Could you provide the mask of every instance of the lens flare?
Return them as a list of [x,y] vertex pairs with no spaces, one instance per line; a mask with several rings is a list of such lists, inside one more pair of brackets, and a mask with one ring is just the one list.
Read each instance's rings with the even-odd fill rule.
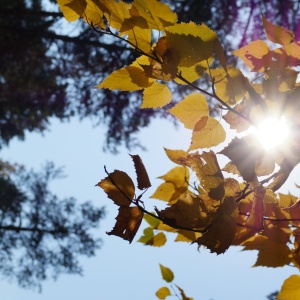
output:
[[257,136],[257,137],[263,148],[267,150],[272,150],[279,146],[279,145],[282,146],[289,134],[289,128],[287,122],[284,117],[280,119],[272,118],[268,118],[262,122],[256,127],[251,127],[250,132]]

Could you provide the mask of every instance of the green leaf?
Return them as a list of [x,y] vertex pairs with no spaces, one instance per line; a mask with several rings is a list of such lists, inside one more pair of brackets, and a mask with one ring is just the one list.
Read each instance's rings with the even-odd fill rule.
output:
[[170,288],[165,287],[161,287],[156,293],[156,296],[160,299],[164,299],[169,296],[171,295],[171,293],[169,289]]
[[173,273],[169,268],[164,266],[160,264],[160,268],[163,279],[167,282],[172,282],[174,278],[174,274]]

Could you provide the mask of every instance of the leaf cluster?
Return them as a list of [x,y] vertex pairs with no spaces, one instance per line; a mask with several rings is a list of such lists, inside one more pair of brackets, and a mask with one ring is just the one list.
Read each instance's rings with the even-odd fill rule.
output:
[[[136,0],[131,3],[104,1],[99,2],[75,0],[69,3],[61,0],[60,5],[65,16],[70,22],[81,16],[96,31],[126,42],[140,55],[133,63],[113,72],[99,84],[98,88],[127,91],[143,90],[143,101],[141,108],[159,108],[171,103],[172,95],[168,86],[172,82],[181,85],[187,85],[196,90],[167,110],[192,132],[191,143],[187,150],[166,150],[168,158],[178,165],[160,178],[164,181],[151,197],[166,202],[166,208],[153,213],[146,210],[140,196],[136,197],[134,184],[128,175],[120,170],[110,174],[98,184],[120,208],[116,225],[111,233],[132,242],[139,227],[144,213],[148,215],[146,219],[150,226],[144,230],[144,234],[139,241],[147,245],[162,246],[166,240],[164,232],[177,233],[176,241],[185,241],[195,243],[217,254],[224,253],[230,246],[241,245],[244,250],[258,250],[258,257],[255,266],[280,267],[291,264],[299,268],[299,201],[294,195],[275,194],[288,178],[291,172],[300,163],[299,148],[299,107],[298,103],[299,85],[297,81],[300,49],[293,32],[271,23],[263,15],[262,20],[268,43],[262,40],[256,40],[233,52],[257,76],[251,81],[239,69],[227,64],[225,53],[216,33],[204,24],[177,22],[177,16],[168,6],[155,0],[150,1]],[[292,131],[285,144],[269,154],[261,148],[256,138],[246,131],[251,126],[257,126],[261,121],[270,117],[286,118]],[[219,118],[212,118],[206,96],[211,97],[217,101],[221,112]],[[227,134],[224,123],[241,136],[234,138],[224,147]],[[195,82],[203,75],[210,79],[210,89],[203,89]],[[136,168],[138,182],[147,177],[145,169]],[[220,166],[217,159],[224,155],[229,161],[225,168]],[[196,177],[194,185],[190,181],[190,173]],[[217,152],[213,151],[215,145],[222,149]],[[141,189],[150,187],[148,180]]]

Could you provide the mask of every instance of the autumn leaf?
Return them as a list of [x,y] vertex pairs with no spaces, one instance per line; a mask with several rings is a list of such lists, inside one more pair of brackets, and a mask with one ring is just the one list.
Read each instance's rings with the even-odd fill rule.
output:
[[167,27],[165,30],[167,40],[168,48],[175,50],[179,58],[179,67],[190,67],[200,62],[201,61],[209,59],[212,56],[213,52],[214,43],[217,38],[217,34],[204,24],[198,25],[192,22],[187,23],[179,23],[172,26]]
[[143,93],[143,101],[141,107],[142,108],[157,108],[162,107],[170,103],[172,99],[172,94],[169,88],[164,84],[159,83],[155,81],[152,85],[146,88],[145,89]]
[[[231,111],[228,111],[223,117],[224,120],[229,124],[231,129],[236,129],[237,132],[242,132],[248,129],[250,125],[250,123],[244,119],[242,118],[237,114]],[[242,101],[233,107],[234,111],[238,112],[244,116],[249,117],[252,105],[249,105],[249,102],[245,101]]]
[[177,17],[176,13],[172,11],[168,5],[156,0],[134,0],[133,5],[141,16],[147,21],[148,27],[152,29],[163,30],[167,26],[169,26],[177,22]]
[[277,267],[281,267],[288,264],[292,261],[292,253],[288,246],[284,244],[278,243],[272,241],[266,237],[261,235],[257,235],[259,236],[254,236],[249,239],[241,244],[245,248],[242,250],[257,250],[259,251],[257,260],[254,266]]
[[177,164],[182,165],[181,159],[183,159],[187,157],[188,155],[188,153],[182,150],[173,150],[165,148],[164,149],[167,155],[170,160]]
[[153,82],[146,75],[143,69],[140,67],[130,65],[124,68],[117,70],[113,72],[95,88],[106,88],[112,90],[132,91],[139,90],[149,87]]
[[163,210],[157,212],[160,218],[168,224],[174,226],[174,228],[199,229],[205,229],[209,224],[210,219],[208,217],[207,212],[200,198],[195,195],[189,194],[185,194],[179,198],[177,202]]
[[231,141],[229,145],[223,149],[220,153],[227,156],[237,168],[239,172],[243,178],[246,182],[253,182],[257,181],[257,176],[255,172],[256,154],[255,147],[248,145],[244,139],[235,138]]
[[159,299],[164,299],[169,296],[171,295],[171,293],[169,289],[170,288],[165,287],[161,287],[156,293],[156,295],[158,298]]
[[261,40],[257,40],[257,41],[252,42],[237,50],[233,52],[233,54],[241,58],[248,67],[253,71],[261,72],[265,72],[267,68],[268,69],[272,62],[272,56],[268,46],[267,43]]
[[153,229],[149,227],[145,229],[144,228],[143,236],[140,237],[138,241],[138,242],[142,243],[146,245],[154,246],[155,247],[159,247],[163,246],[166,242],[166,237],[164,233],[163,232],[159,232],[159,233],[155,235]]
[[196,174],[202,188],[207,192],[209,197],[216,200],[222,200],[224,195],[224,178],[220,168],[215,154],[212,150],[208,152],[203,152],[201,155],[197,153],[189,154],[186,158],[182,158],[181,162],[192,169]]
[[201,148],[209,148],[218,145],[224,141],[226,137],[226,133],[223,127],[220,123],[220,122],[215,119],[211,117],[202,117],[196,124],[193,131],[191,144],[189,148],[189,152],[190,151]]
[[233,105],[237,103],[246,94],[247,90],[246,88],[248,81],[239,69],[229,66],[227,72],[223,68],[211,69],[209,71],[210,76],[213,78],[214,87],[219,98],[229,105]]
[[290,277],[285,280],[277,297],[278,300],[284,299],[285,300],[291,300],[300,299],[300,276],[298,275],[291,275]]
[[288,30],[283,27],[276,25],[275,25],[268,21],[264,15],[263,14],[262,18],[265,31],[266,31],[267,37],[270,41],[283,45],[287,45],[291,43],[292,42],[294,38],[294,34],[292,31]]
[[174,278],[174,275],[170,268],[164,266],[161,264],[159,264],[161,273],[163,278],[166,282],[172,282]]
[[133,198],[135,193],[135,189],[134,184],[130,177],[123,171],[115,170],[114,172],[109,174],[109,176],[99,182],[97,186],[101,187],[108,196],[116,205],[121,206],[129,206]]
[[133,160],[135,169],[137,176],[138,188],[141,190],[151,187],[151,185],[148,174],[144,165],[139,155],[130,155]]
[[236,209],[237,205],[234,198],[225,198],[223,202],[217,211],[211,226],[208,228],[207,232],[197,239],[196,242],[200,245],[206,246],[210,251],[219,254],[224,253],[230,246],[235,236],[236,230],[236,216],[237,218]]
[[138,230],[143,218],[143,214],[139,209],[137,206],[132,207],[123,206],[119,207],[119,212],[117,217],[116,218],[117,221],[112,231],[106,233],[109,235],[113,235],[118,236],[124,239],[129,241],[129,243],[131,243],[137,231]]
[[187,168],[186,167],[178,166],[169,171],[168,173],[158,178],[164,179],[162,180],[166,181],[159,186],[151,197],[152,198],[154,198],[169,202],[178,199],[179,196],[187,191],[188,187],[189,173]]
[[199,93],[192,93],[187,96],[181,101],[169,110],[167,110],[183,123],[186,128],[193,129],[198,121],[203,117],[209,115],[209,108],[205,96]]

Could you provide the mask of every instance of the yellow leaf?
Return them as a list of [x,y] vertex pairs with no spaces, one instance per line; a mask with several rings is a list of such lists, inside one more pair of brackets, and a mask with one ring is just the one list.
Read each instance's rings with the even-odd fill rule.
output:
[[130,65],[124,68],[117,70],[113,72],[100,84],[95,88],[107,88],[111,90],[134,91],[143,89],[151,85],[152,81],[146,76],[143,69],[135,66]]
[[194,232],[186,230],[179,230],[177,236],[175,240],[175,242],[187,242],[191,243],[195,241],[201,234],[199,233]]
[[156,296],[160,299],[165,299],[166,297],[171,295],[171,294],[170,290],[166,287],[162,287],[156,292]]
[[57,2],[59,5],[60,9],[62,12],[67,21],[71,22],[76,20],[81,17],[81,16],[87,5],[86,1],[84,0],[57,0]]
[[144,230],[144,235],[139,238],[138,242],[145,243],[143,244],[152,246],[156,247],[160,247],[163,246],[166,242],[166,237],[164,233],[162,232],[157,233],[159,234],[154,235],[153,229],[149,227]]
[[165,175],[160,177],[162,179],[166,181],[160,185],[155,192],[151,197],[165,201],[169,201],[176,200],[179,196],[187,191],[188,187],[189,173],[187,168],[179,166],[172,169],[166,174]]
[[291,275],[290,277],[285,280],[277,297],[278,300],[291,300],[300,299],[300,276],[298,275]]
[[141,106],[141,108],[155,108],[162,107],[166,105],[171,102],[172,98],[172,94],[168,87],[164,84],[159,83],[155,81],[152,85],[146,88],[145,89],[143,93],[143,102]]
[[[130,204],[130,200],[132,200],[134,196],[135,192],[135,188],[133,183],[131,179],[126,173],[121,171],[116,170],[108,175],[111,175],[102,180],[96,185],[100,187],[101,187],[111,200],[113,200],[116,205],[121,206],[129,206]],[[124,196],[126,195],[127,197]]]
[[258,266],[273,267],[273,268],[278,267],[282,267],[291,263],[292,259],[292,253],[288,246],[283,244],[276,243],[268,239],[262,246],[259,251],[257,260],[254,266]]
[[215,154],[212,150],[208,152],[204,152],[200,155],[196,153],[189,154],[186,158],[182,159],[182,162],[187,166],[191,168],[196,174],[199,180],[201,185],[211,199],[217,200],[221,201],[223,199],[225,191],[224,190],[224,179]]
[[188,153],[182,150],[173,150],[165,148],[164,149],[167,155],[170,160],[177,164],[181,165],[183,164],[179,161],[183,158],[186,158],[188,154]]
[[204,60],[208,59],[212,56],[214,43],[217,38],[217,34],[204,24],[198,25],[192,22],[187,23],[179,23],[169,27],[165,28],[166,36],[167,38],[168,48],[173,48],[176,52],[179,57],[179,67],[190,67]]
[[198,121],[203,117],[209,115],[209,109],[205,96],[199,93],[194,93],[187,96],[180,102],[168,111],[172,114],[182,122],[186,128],[193,129]]
[[266,19],[264,15],[262,16],[264,28],[266,32],[267,36],[268,39],[273,42],[276,43],[283,45],[287,45],[291,43],[292,42],[294,38],[294,34],[292,31],[288,30],[283,27],[276,25],[275,25],[271,23]]
[[162,266],[164,265],[159,264],[161,272],[163,279],[167,282],[172,282],[174,278],[174,275],[172,271],[168,267]]
[[244,76],[239,69],[229,66],[227,72],[222,68],[210,69],[210,74],[213,78],[216,91],[216,94],[225,102],[230,105],[238,102],[244,96],[247,91],[246,88],[247,80]]
[[252,42],[245,46],[233,52],[233,54],[241,58],[249,68],[253,71],[261,72],[265,72],[272,62],[272,56],[269,50],[267,43],[261,40],[257,40],[257,41]]
[[220,123],[218,121],[211,117],[203,117],[197,122],[193,131],[191,144],[189,148],[189,151],[194,150],[200,148],[208,148],[219,145],[220,143],[224,141],[226,137],[226,133],[224,129]]
[[132,43],[131,46],[134,47],[134,46],[139,49],[143,51],[145,53],[151,53],[151,30],[149,29],[144,29],[137,27],[132,28],[134,29],[124,32],[128,37],[127,38],[128,41]]
[[221,65],[226,72],[227,70],[227,62],[224,50],[219,40],[220,39],[216,39],[213,45],[213,50]]
[[[228,113],[223,116],[223,119],[229,124],[231,129],[236,129],[237,132],[242,132],[248,129],[250,125],[250,123],[235,113],[231,112],[233,111],[228,111]],[[251,110],[251,106],[248,102],[244,101],[241,102],[234,107],[234,110],[240,113],[246,117],[250,117],[249,116]]]
[[134,0],[133,5],[142,17],[147,21],[149,28],[153,29],[164,30],[165,27],[176,23],[177,19],[177,15],[171,10],[169,6],[159,1],[155,0]]
[[[184,79],[190,83],[192,83],[200,78],[207,70],[207,68],[212,60],[210,57],[207,61],[200,62],[190,67],[178,67],[178,72]],[[174,80],[176,83],[184,85],[187,85],[188,83],[176,77]]]

